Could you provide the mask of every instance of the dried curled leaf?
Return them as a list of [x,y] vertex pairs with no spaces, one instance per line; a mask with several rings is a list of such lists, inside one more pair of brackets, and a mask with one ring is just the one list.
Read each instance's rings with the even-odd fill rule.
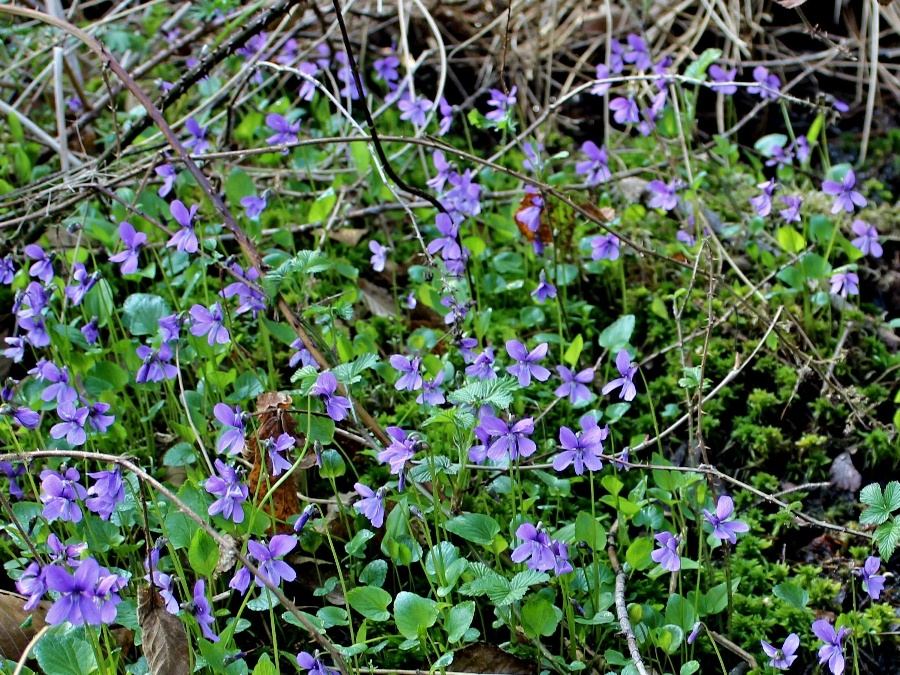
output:
[[142,632],[142,648],[151,675],[190,675],[190,659],[188,639],[184,626],[178,618],[167,611],[164,603],[156,588],[149,585],[138,587],[138,619]]
[[457,672],[476,673],[490,673],[508,675],[535,675],[538,671],[536,664],[512,655],[489,643],[474,643],[454,652],[454,658],[452,664],[452,669]]
[[[274,529],[278,531],[288,531],[290,527],[286,522],[288,518],[299,513],[300,509],[295,478],[293,474],[281,483],[264,505],[260,504],[276,481],[271,476],[271,462],[263,472],[263,462],[268,460],[262,441],[269,439],[273,440],[285,433],[295,438],[295,448],[301,448],[304,444],[303,436],[297,432],[295,421],[288,411],[292,405],[292,397],[282,392],[267,392],[257,396],[257,411],[259,415],[259,424],[257,434],[249,439],[246,458],[253,464],[248,479],[248,485],[250,493],[265,512],[271,516],[275,522]],[[309,456],[310,465],[314,462],[314,457]],[[302,464],[300,468],[309,468]]]
[[[32,638],[45,624],[44,617],[50,603],[42,602],[32,613],[26,612],[23,608],[28,598],[18,594],[4,591],[0,591],[0,659],[18,660]],[[31,615],[31,621],[27,628],[21,627]]]

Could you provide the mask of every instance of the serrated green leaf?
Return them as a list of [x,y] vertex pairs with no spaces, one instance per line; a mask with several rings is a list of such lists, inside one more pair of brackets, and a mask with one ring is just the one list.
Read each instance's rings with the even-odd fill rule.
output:
[[886,561],[890,559],[900,542],[900,517],[896,517],[891,520],[880,525],[875,532],[875,537],[882,559]]
[[452,403],[469,405],[477,407],[487,404],[503,409],[507,409],[512,402],[514,392],[519,389],[518,381],[511,377],[501,377],[488,380],[467,379],[467,383],[460,389],[451,393],[449,399]]
[[874,524],[879,525],[887,521],[892,511],[900,507],[900,483],[892,481],[887,484],[884,490],[876,483],[865,486],[860,494],[860,501],[868,506],[860,515],[860,524]]

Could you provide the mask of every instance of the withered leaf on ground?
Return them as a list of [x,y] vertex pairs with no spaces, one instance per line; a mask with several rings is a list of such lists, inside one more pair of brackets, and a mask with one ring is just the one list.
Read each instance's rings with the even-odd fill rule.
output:
[[[34,635],[45,626],[44,616],[49,607],[49,603],[43,602],[31,613],[22,610],[28,599],[21,595],[5,591],[0,591],[0,658],[17,661]],[[32,623],[26,628],[21,628],[28,618],[30,614]]]
[[[304,437],[297,430],[295,421],[289,412],[292,402],[291,397],[283,392],[267,392],[257,396],[258,430],[256,435],[250,437],[244,457],[252,463],[252,468],[248,478],[249,491],[259,503],[266,495],[276,481],[270,476],[271,464],[263,471],[263,462],[267,460],[267,454],[264,450],[266,440],[274,439],[285,433],[295,438],[295,450],[304,447]],[[288,518],[300,512],[295,476],[292,475],[277,487],[262,509],[276,521],[273,529],[277,531],[287,531],[291,528],[286,522]],[[314,457],[309,453],[310,462],[314,462]],[[286,459],[293,461],[289,454]]]
[[359,286],[361,291],[363,300],[367,308],[374,316],[378,317],[393,318],[399,316],[399,311],[392,295],[388,290],[365,279],[359,278]]
[[167,611],[164,603],[156,588],[150,585],[144,585],[138,588],[138,619],[142,632],[142,648],[151,675],[190,675],[190,659],[188,639],[184,626],[178,618]]
[[451,669],[457,672],[478,673],[488,673],[508,675],[533,675],[538,672],[537,665],[508,653],[491,644],[485,643],[476,643],[467,646],[455,652]]

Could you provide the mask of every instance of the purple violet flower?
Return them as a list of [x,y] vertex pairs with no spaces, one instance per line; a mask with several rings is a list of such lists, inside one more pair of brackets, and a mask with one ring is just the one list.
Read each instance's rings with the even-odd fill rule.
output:
[[537,571],[548,571],[554,569],[556,564],[556,556],[552,548],[552,543],[549,536],[541,527],[525,522],[516,529],[516,536],[521,543],[514,549],[511,555],[512,561],[516,563],[525,563],[529,569]]
[[381,272],[385,269],[387,254],[390,249],[382,245],[375,240],[370,240],[368,244],[369,251],[372,253],[370,260],[373,270],[377,272]]
[[24,251],[27,257],[34,261],[29,269],[29,275],[37,278],[45,284],[49,284],[54,276],[53,263],[53,258],[52,254],[48,255],[38,244],[29,244],[24,247]]
[[516,100],[517,87],[513,86],[510,90],[508,95],[504,94],[501,90],[491,88],[489,91],[490,95],[487,105],[495,108],[485,114],[485,117],[493,122],[500,123],[507,117],[510,107],[516,104]]
[[224,428],[224,432],[219,438],[215,449],[221,454],[236,455],[242,453],[245,447],[245,430],[243,413],[238,405],[232,407],[224,403],[216,403],[213,408],[214,416]]
[[256,267],[249,267],[246,271],[237,263],[231,263],[230,268],[236,280],[225,287],[218,295],[227,299],[234,297],[238,297],[239,303],[233,314],[240,315],[247,312],[251,312],[253,317],[266,308],[266,298],[258,284],[260,273]]
[[667,571],[674,572],[680,570],[681,563],[678,551],[680,544],[680,538],[667,531],[663,531],[654,536],[660,546],[651,553],[652,560],[658,563]]
[[328,667],[320,660],[309,653],[304,651],[299,653],[296,658],[298,665],[302,668],[308,671],[306,675],[338,675],[338,671]]
[[843,638],[851,631],[843,626],[837,633],[831,623],[823,618],[812,623],[812,632],[825,644],[818,650],[819,664],[826,664],[833,675],[842,675],[845,667],[845,662],[842,645]]
[[158,190],[158,196],[164,198],[172,191],[177,175],[175,168],[171,164],[165,163],[155,168],[155,174],[164,181]]
[[125,498],[124,483],[121,473],[117,468],[112,470],[88,473],[88,476],[95,480],[94,484],[86,491],[88,497],[85,501],[85,506],[92,512],[96,513],[104,520],[108,520],[119,503],[123,502]]
[[638,368],[637,364],[632,362],[630,354],[625,350],[620,350],[616,357],[616,366],[620,376],[606,384],[600,392],[605,395],[620,387],[619,398],[626,401],[630,401],[634,399],[637,392],[633,380]]
[[422,391],[417,397],[415,401],[421,405],[426,404],[436,406],[445,403],[446,400],[441,386],[445,378],[444,370],[440,370],[433,380],[423,380],[423,386]]
[[277,534],[272,537],[267,545],[251,539],[248,543],[248,552],[259,564],[258,568],[260,576],[254,580],[259,587],[264,586],[264,580],[269,582],[272,586],[279,587],[282,581],[293,581],[296,577],[296,571],[281,559],[297,546],[297,537],[293,535]]
[[466,367],[465,372],[466,376],[474,377],[478,379],[495,379],[496,375],[493,369],[494,359],[493,347],[486,347],[483,351],[476,356],[470,365]]
[[65,287],[65,293],[66,297],[74,307],[81,304],[85,296],[96,283],[99,277],[96,273],[92,274],[88,273],[84,264],[79,262],[73,264],[71,275],[72,283]]
[[732,498],[726,495],[718,497],[715,514],[703,508],[704,516],[709,524],[713,527],[713,536],[720,540],[726,540],[735,545],[737,541],[737,534],[749,531],[749,526],[742,521],[733,519],[734,511],[734,506]]
[[398,108],[401,110],[400,119],[409,121],[415,126],[420,128],[425,126],[427,119],[427,113],[431,110],[433,103],[425,97],[418,97],[411,99],[407,97],[402,99],[398,103]]
[[277,145],[293,143],[297,142],[301,125],[299,121],[291,123],[281,114],[271,113],[266,116],[265,121],[266,125],[276,133],[266,138],[267,145]]
[[592,396],[591,392],[586,385],[592,383],[594,378],[594,368],[586,368],[576,373],[565,366],[559,365],[556,369],[561,379],[562,383],[554,392],[555,396],[562,398],[567,396],[572,405],[576,405],[581,402],[590,400]]
[[[565,426],[561,427],[559,431],[560,446],[564,449],[553,458],[553,468],[558,472],[565,470],[568,466],[573,465],[576,475],[583,475],[585,467],[592,472],[602,470],[602,462],[600,456],[603,451],[603,441],[608,437],[608,427],[599,427],[594,419],[588,415],[582,418],[582,432],[576,434],[573,430]],[[585,425],[586,418],[590,418],[593,423]]]
[[267,199],[265,195],[261,196],[249,195],[240,199],[240,204],[245,210],[245,214],[247,218],[253,221],[258,221],[260,216],[267,206]]
[[448,133],[453,121],[453,108],[444,97],[441,97],[438,102],[438,107],[440,115],[439,126],[436,136],[443,136]]
[[516,340],[508,340],[506,344],[506,349],[509,356],[517,362],[515,364],[506,368],[507,372],[518,378],[519,386],[526,387],[530,385],[532,377],[541,382],[546,381],[551,375],[550,371],[537,363],[546,357],[549,347],[548,343],[541,343],[529,352],[523,343]]
[[310,389],[309,394],[312,396],[317,396],[321,398],[325,407],[327,415],[335,421],[341,421],[345,419],[351,407],[349,399],[343,396],[336,395],[337,385],[337,380],[334,374],[328,371],[320,373],[316,381]]
[[631,33],[626,36],[628,47],[622,56],[625,63],[633,64],[635,68],[641,71],[645,71],[650,69],[652,65],[652,60],[646,43],[639,35]]
[[649,208],[658,208],[667,211],[671,211],[676,208],[678,201],[677,190],[678,188],[677,181],[674,180],[668,183],[655,179],[648,183],[647,188],[651,194],[648,204]]
[[102,402],[98,402],[89,406],[87,422],[93,429],[99,433],[105,433],[109,427],[115,422],[115,416],[106,414],[110,408],[109,404]]
[[796,652],[800,644],[799,636],[794,633],[790,633],[786,638],[781,648],[777,648],[764,640],[760,640],[763,650],[770,659],[769,664],[772,667],[781,670],[787,670],[797,658]]
[[581,151],[588,159],[577,162],[575,169],[576,174],[585,176],[585,182],[588,187],[592,187],[610,180],[612,176],[608,164],[608,156],[605,148],[600,148],[592,141],[585,141],[581,147]]
[[148,238],[146,234],[135,230],[133,226],[127,221],[122,221],[119,225],[119,235],[126,249],[114,255],[109,258],[110,262],[120,263],[120,272],[123,274],[131,274],[137,271],[139,263],[139,254],[140,250],[146,243]]
[[851,226],[852,231],[856,236],[850,243],[864,255],[869,255],[874,258],[880,258],[883,254],[883,249],[878,239],[878,232],[876,228],[870,224],[860,219],[855,219]]
[[734,84],[723,84],[725,83],[734,82],[737,74],[737,68],[727,70],[716,64],[713,64],[708,71],[710,78],[713,83],[709,86],[715,92],[726,95],[731,95],[737,92],[737,86]]
[[394,386],[397,391],[416,391],[422,388],[423,384],[423,378],[420,372],[421,358],[417,357],[410,359],[401,355],[394,354],[389,358],[390,364],[400,375]]
[[139,367],[135,377],[136,383],[159,382],[177,377],[178,369],[170,362],[173,357],[171,347],[166,343],[162,343],[157,351],[146,345],[140,345],[136,351],[138,357],[142,359],[142,363]]
[[506,458],[514,462],[521,457],[530,457],[537,449],[536,443],[529,436],[534,433],[534,420],[530,416],[514,422],[507,422],[492,415],[485,415],[481,421],[481,425],[492,440],[486,451],[487,457],[495,461],[500,461]]
[[756,186],[763,191],[758,195],[751,198],[750,202],[759,217],[766,217],[771,213],[772,207],[772,197],[777,184],[774,180],[769,180]]
[[29,612],[37,607],[48,589],[47,587],[45,574],[49,566],[42,568],[38,562],[32,561],[25,569],[20,577],[16,582],[16,588],[19,593],[27,597],[27,600],[23,608],[25,612]]
[[610,80],[610,69],[604,64],[598,64],[595,69],[595,80],[599,81],[594,84],[590,90],[590,93],[597,96],[602,96],[607,94],[613,83],[604,80]]
[[159,332],[163,342],[170,342],[177,341],[180,337],[181,321],[177,313],[174,313],[160,318],[158,321]]
[[438,213],[435,219],[435,225],[438,231],[441,236],[429,242],[427,250],[430,255],[434,255],[439,252],[444,260],[460,259],[462,256],[462,249],[458,241],[459,229],[459,224],[454,222],[448,214]]
[[832,206],[831,213],[836,214],[843,210],[848,213],[853,213],[856,206],[862,207],[866,206],[867,201],[863,195],[854,189],[856,184],[856,176],[852,169],[846,172],[841,182],[830,180],[823,181],[822,188],[823,192],[836,198]]
[[854,272],[849,271],[847,272],[837,272],[832,275],[830,279],[830,293],[845,298],[849,295],[859,295],[859,276]]
[[65,438],[68,444],[74,446],[83,445],[86,441],[86,435],[85,426],[89,412],[88,407],[75,407],[70,401],[58,404],[57,413],[62,421],[50,428],[50,436],[55,439]]
[[539,274],[539,284],[531,294],[539,304],[543,304],[546,300],[557,297],[557,289],[553,284],[547,281],[545,271],[541,270]]
[[234,468],[226,464],[217,458],[214,462],[217,474],[208,478],[204,483],[205,491],[218,498],[208,507],[208,514],[212,516],[219,514],[235,523],[239,524],[244,521],[244,512],[242,504],[248,499],[248,487],[241,483]]
[[86,342],[90,345],[96,344],[99,339],[99,328],[98,324],[99,320],[95,315],[91,320],[82,327],[80,331]]
[[207,341],[210,346],[217,344],[227,344],[230,340],[229,330],[224,326],[224,313],[220,303],[214,303],[211,307],[206,308],[196,303],[190,310],[192,321],[190,330],[191,334],[198,337],[207,336]]
[[297,338],[290,345],[292,349],[296,350],[291,356],[289,360],[289,367],[294,368],[299,364],[303,367],[310,366],[318,370],[318,365],[310,352],[306,348],[301,338]]
[[296,442],[295,438],[286,433],[282,433],[274,440],[268,439],[267,448],[269,457],[271,464],[271,474],[274,478],[278,476],[283,472],[288,470],[293,466],[291,462],[284,458],[283,453],[287,452],[295,447]]
[[191,206],[189,211],[180,200],[174,200],[169,207],[172,218],[180,225],[180,229],[168,240],[165,247],[174,248],[179,251],[189,253],[196,253],[199,248],[199,241],[194,229],[193,220],[197,212],[199,207],[196,205]]
[[763,100],[776,100],[779,98],[781,83],[777,75],[770,73],[768,69],[763,66],[756,66],[753,71],[753,78],[757,85],[746,88],[748,93],[757,95]]
[[47,612],[46,620],[49,625],[56,625],[67,621],[75,625],[99,625],[103,623],[97,593],[100,580],[100,565],[91,557],[81,563],[72,575],[60,566],[52,564],[44,571],[48,589],[58,592],[60,596]]
[[193,154],[203,154],[209,147],[209,142],[207,138],[208,128],[201,126],[193,117],[189,117],[186,122],[185,126],[190,136],[184,143],[185,148],[192,150]]
[[872,600],[878,600],[885,584],[885,576],[876,574],[879,570],[881,565],[881,561],[879,557],[871,556],[866,559],[863,567],[855,572],[861,577],[863,588]]
[[399,58],[393,54],[389,54],[383,58],[377,59],[372,64],[376,74],[377,78],[383,81],[392,89],[400,77],[398,70],[400,63]]
[[87,492],[83,485],[79,484],[80,474],[75,468],[69,467],[62,473],[47,469],[41,472],[40,500],[44,504],[43,515],[49,522],[59,520],[76,523],[82,521],[82,512],[76,501],[86,499]]
[[12,255],[8,255],[0,259],[0,284],[7,285],[11,285],[14,279],[16,268]]
[[386,427],[387,434],[392,438],[391,442],[386,449],[378,453],[377,458],[380,463],[387,463],[390,467],[390,473],[393,475],[400,475],[403,471],[408,461],[410,461],[415,454],[418,445],[415,439],[409,436],[404,430],[399,427],[393,426]]
[[212,631],[211,626],[215,621],[210,604],[206,596],[205,579],[200,578],[196,581],[193,589],[192,606],[192,611],[201,629],[203,636],[211,642],[219,642],[219,637]]
[[386,487],[382,487],[375,491],[362,483],[356,482],[354,486],[355,491],[360,495],[361,499],[357,500],[353,505],[355,510],[368,519],[372,526],[376,528],[382,527],[385,515],[385,508],[384,497],[386,493]]
[[787,207],[779,211],[779,213],[786,222],[801,222],[800,209],[803,203],[803,198],[799,195],[785,195],[780,197],[780,201]]
[[620,97],[615,98],[610,101],[609,106],[610,110],[614,113],[613,117],[615,122],[622,125],[630,123],[638,123],[640,120],[638,107],[634,99],[630,97]]
[[620,255],[620,240],[615,234],[610,233],[596,236],[590,240],[591,249],[591,259],[596,261],[605,259],[612,261],[617,260]]

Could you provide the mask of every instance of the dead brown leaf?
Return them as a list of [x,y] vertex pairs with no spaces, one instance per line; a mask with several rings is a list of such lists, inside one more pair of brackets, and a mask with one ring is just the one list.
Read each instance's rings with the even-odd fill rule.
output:
[[[45,626],[44,618],[49,607],[49,603],[43,602],[31,613],[22,610],[28,599],[21,595],[5,591],[0,591],[0,658],[17,661],[35,634]],[[31,615],[31,624],[26,628],[22,628],[22,624],[27,620]]]
[[[249,491],[259,500],[265,497],[274,481],[271,480],[270,465],[263,472],[263,462],[268,459],[262,441],[270,439],[274,440],[284,432],[295,439],[295,449],[303,448],[304,444],[304,436],[297,431],[295,421],[288,411],[292,404],[292,397],[282,392],[266,392],[257,397],[257,410],[259,414],[259,424],[257,434],[249,439],[244,457],[252,463],[252,468],[248,478]],[[281,483],[266,502],[263,508],[275,521],[274,529],[278,531],[287,531],[291,528],[286,522],[288,518],[300,512],[295,476],[291,475],[288,479]],[[308,453],[306,464],[301,464],[301,469],[310,467],[316,461],[312,453]],[[285,457],[291,462],[291,456]]]
[[452,664],[452,669],[457,672],[476,673],[490,673],[500,675],[534,675],[538,670],[536,664],[517,657],[502,650],[494,645],[486,643],[474,643],[455,652]]
[[399,311],[391,293],[381,286],[372,283],[365,279],[359,278],[359,286],[363,296],[363,300],[368,309],[374,316],[378,317],[393,318],[399,316]]
[[[364,228],[339,228],[337,229],[330,229],[327,234],[330,239],[349,246],[354,246],[358,245],[362,238],[368,233],[368,229]],[[321,229],[314,231],[315,236],[321,236]]]
[[138,606],[137,611],[139,623],[142,630],[142,647],[151,675],[190,675],[190,659],[188,639],[184,626],[178,618],[167,611],[163,601],[155,587],[147,585],[138,588]]

